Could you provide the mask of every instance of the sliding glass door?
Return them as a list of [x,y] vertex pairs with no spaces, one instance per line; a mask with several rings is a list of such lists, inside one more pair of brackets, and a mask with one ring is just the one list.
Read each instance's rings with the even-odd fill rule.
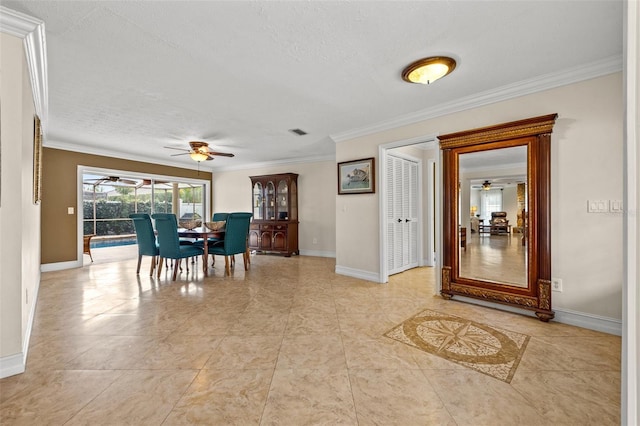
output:
[[99,240],[125,236],[132,237],[136,234],[129,216],[132,213],[175,213],[178,219],[203,219],[209,216],[206,200],[208,182],[176,178],[147,177],[134,173],[120,172],[116,175],[111,171],[87,169],[82,171],[82,235],[94,235],[95,244],[99,244]]

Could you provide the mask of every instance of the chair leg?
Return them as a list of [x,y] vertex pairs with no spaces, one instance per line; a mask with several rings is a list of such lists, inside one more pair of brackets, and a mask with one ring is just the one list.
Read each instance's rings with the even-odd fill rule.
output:
[[151,261],[150,276],[153,276],[153,273],[156,266],[156,258],[155,256],[151,256]]
[[162,268],[164,260],[164,258],[160,257],[159,262],[158,268],[157,271],[157,278],[161,278],[160,277],[162,271]]
[[139,274],[141,265],[142,255],[139,254],[138,259],[136,274]]
[[248,271],[248,265],[250,262],[248,258],[250,257],[248,255],[245,251],[243,254],[243,258],[245,271]]
[[225,256],[225,272],[228,274],[230,274],[230,267],[229,256]]
[[172,281],[175,281],[177,276],[178,268],[180,263],[179,260],[176,259],[175,261],[175,265],[173,270],[173,274]]

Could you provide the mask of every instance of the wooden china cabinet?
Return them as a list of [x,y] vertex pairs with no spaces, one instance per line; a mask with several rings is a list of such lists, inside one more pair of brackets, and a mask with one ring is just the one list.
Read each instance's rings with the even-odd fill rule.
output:
[[256,176],[251,176],[252,188],[252,203],[253,219],[250,226],[248,242],[249,249],[264,252],[279,253],[289,257],[293,254],[299,255],[298,242],[298,211],[297,182],[298,174],[290,173]]

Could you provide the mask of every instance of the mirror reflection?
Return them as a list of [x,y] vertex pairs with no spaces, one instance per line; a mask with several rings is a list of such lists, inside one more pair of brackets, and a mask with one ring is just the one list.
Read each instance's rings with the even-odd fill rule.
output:
[[467,278],[527,288],[528,284],[527,273],[527,228],[526,223],[528,207],[527,190],[527,146],[512,147],[459,154],[458,158],[459,208],[457,213],[460,226],[458,243],[459,267],[459,276]]

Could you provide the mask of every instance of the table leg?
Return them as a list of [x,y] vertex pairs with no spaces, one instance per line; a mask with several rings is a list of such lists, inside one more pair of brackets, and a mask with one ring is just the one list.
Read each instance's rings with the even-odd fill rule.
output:
[[205,237],[203,247],[204,252],[203,255],[203,268],[204,276],[208,276],[208,238]]

